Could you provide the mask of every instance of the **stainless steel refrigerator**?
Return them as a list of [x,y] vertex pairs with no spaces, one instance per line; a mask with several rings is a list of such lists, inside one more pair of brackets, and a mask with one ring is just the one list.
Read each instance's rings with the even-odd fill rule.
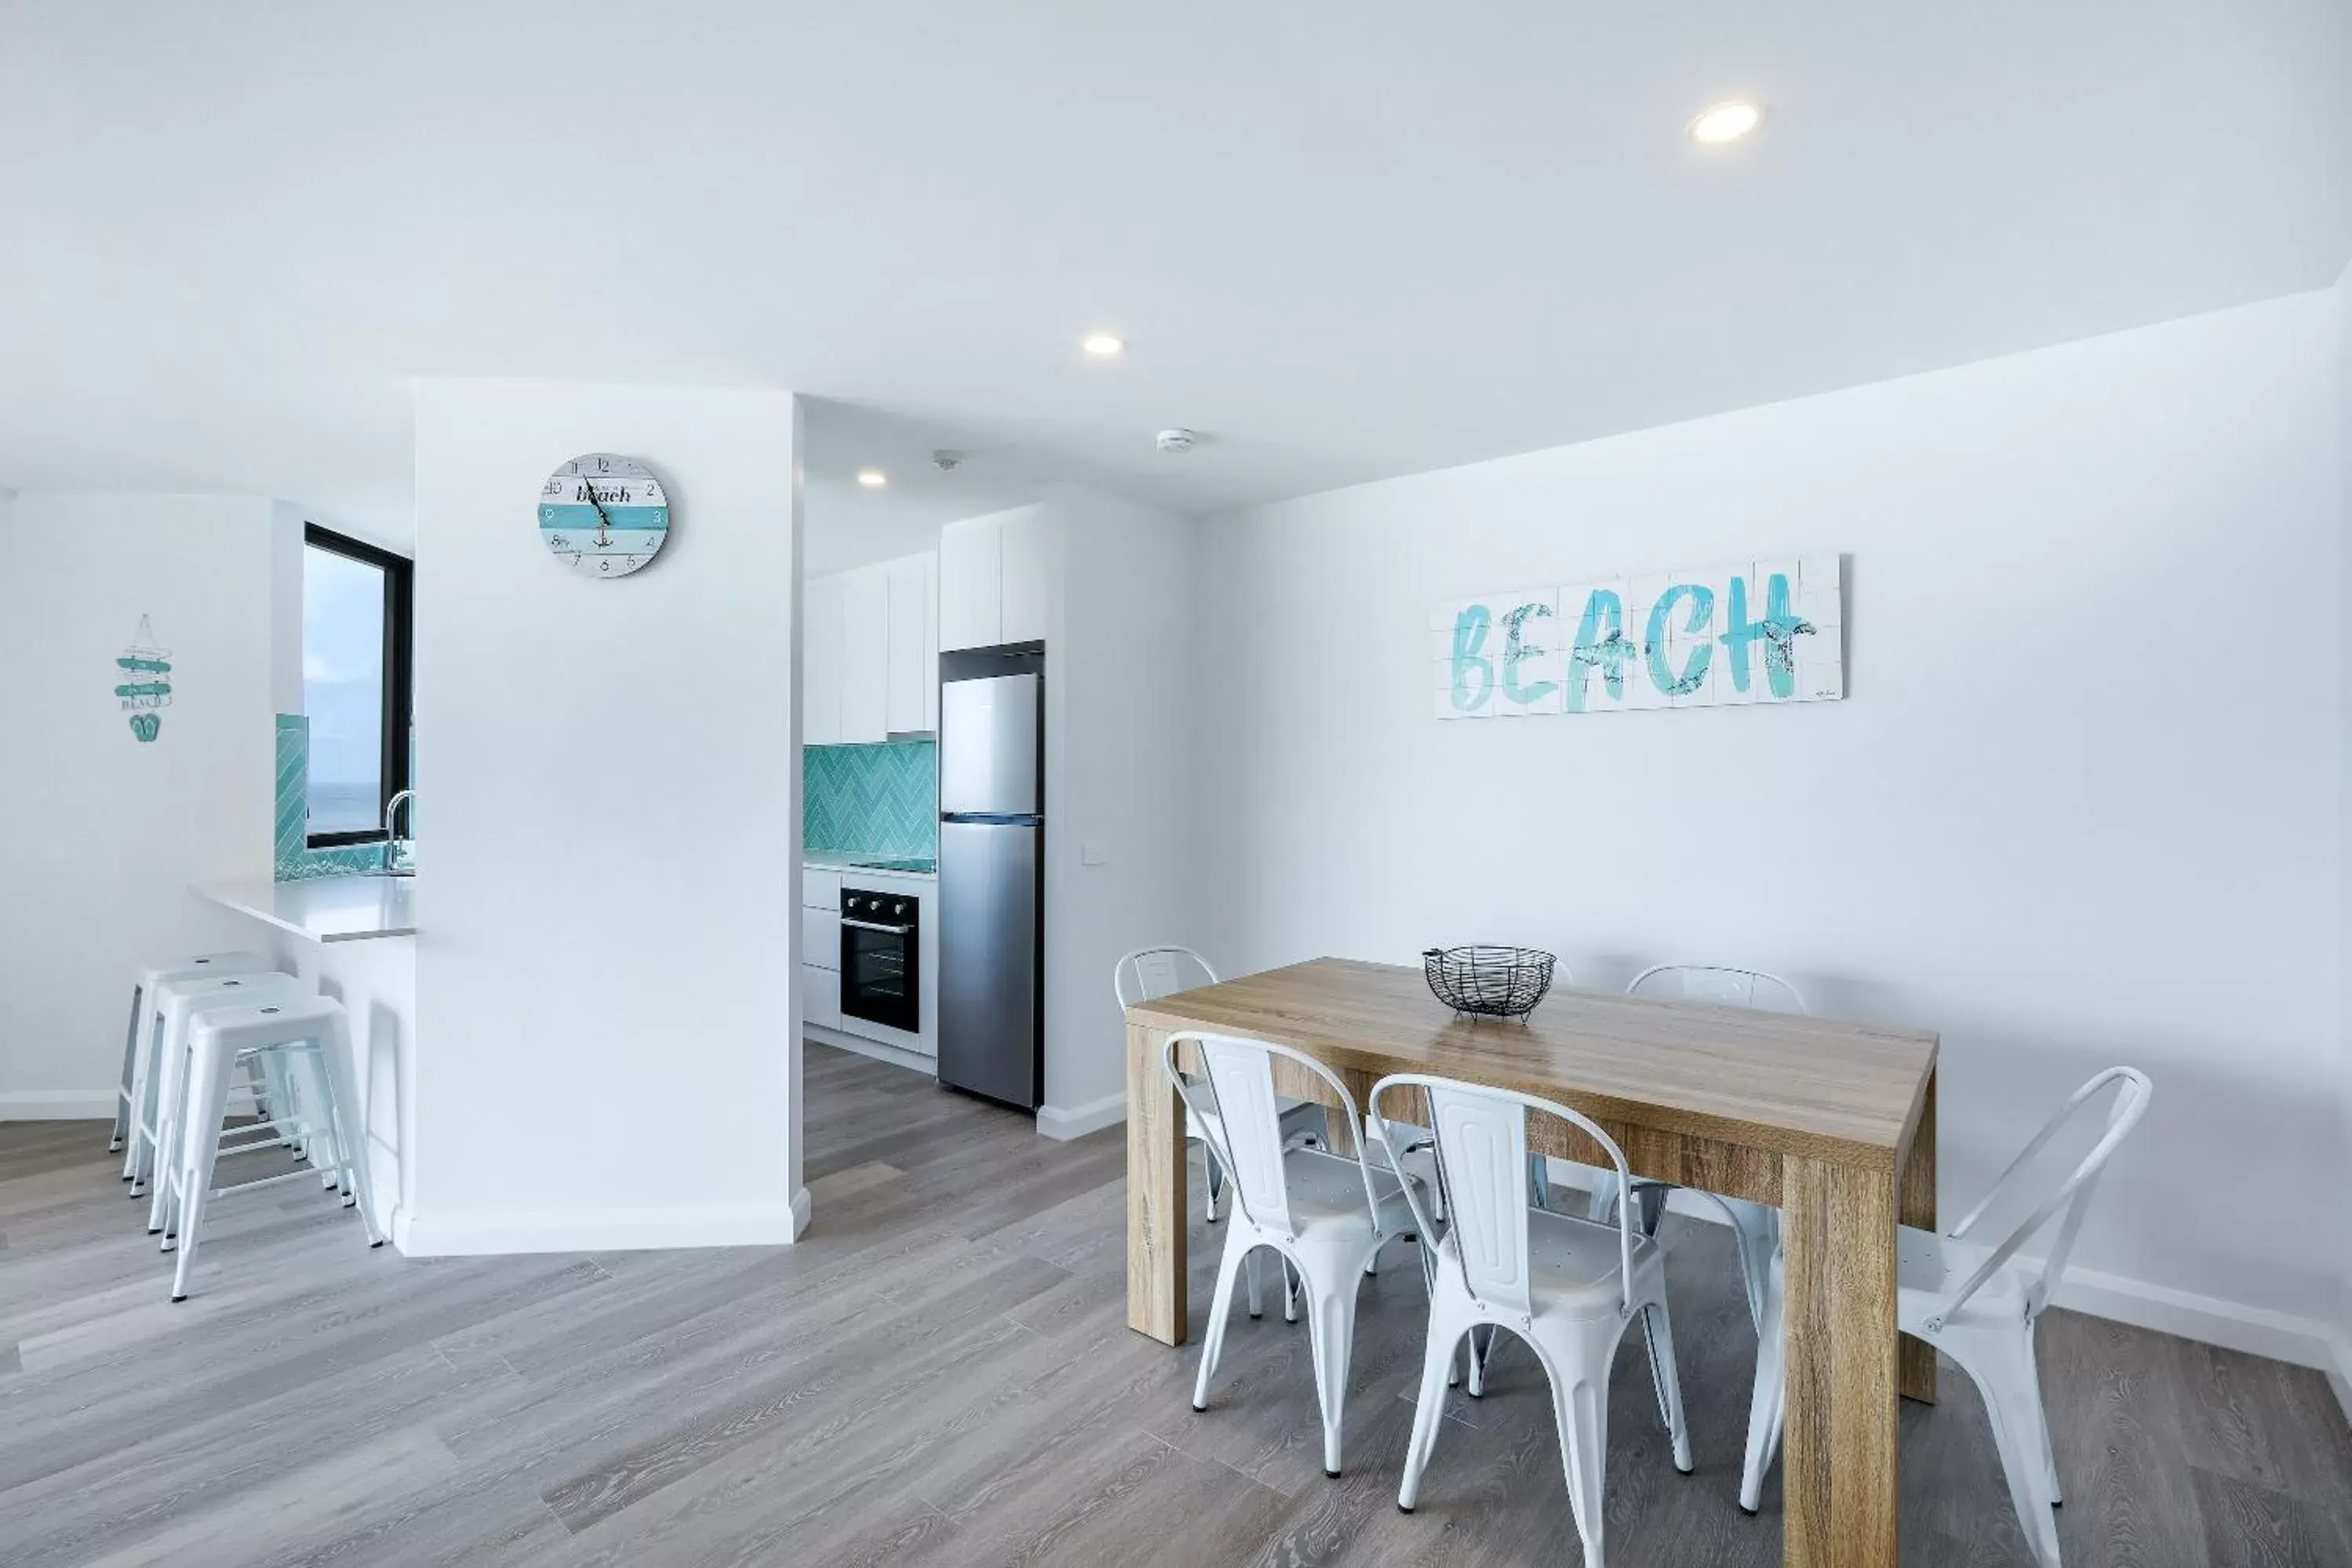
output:
[[992,653],[983,657],[943,657],[939,737],[940,773],[938,1078],[944,1084],[1030,1110],[1043,1103],[1042,968],[1043,766],[1042,655]]

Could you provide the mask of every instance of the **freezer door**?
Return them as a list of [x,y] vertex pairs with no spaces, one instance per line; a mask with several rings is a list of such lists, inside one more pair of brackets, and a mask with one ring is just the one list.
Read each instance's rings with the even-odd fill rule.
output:
[[1039,807],[1039,677],[1033,673],[944,683],[941,690],[939,747],[940,773],[939,808],[942,814],[1024,815],[1037,813]]
[[1042,1047],[1038,1004],[1040,829],[1033,825],[942,822],[940,841],[940,962],[937,1074],[941,1082],[1032,1110],[1042,1101]]

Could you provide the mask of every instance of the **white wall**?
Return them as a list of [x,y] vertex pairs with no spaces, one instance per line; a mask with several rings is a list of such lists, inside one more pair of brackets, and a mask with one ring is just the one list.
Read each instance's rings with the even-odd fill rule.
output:
[[[1509,940],[1557,950],[1583,984],[1619,988],[1644,963],[1681,958],[1758,965],[1795,977],[1825,1011],[1941,1030],[1941,1193],[1956,1215],[2071,1086],[2114,1061],[2142,1064],[2157,1082],[2148,1124],[2119,1158],[2081,1242],[2076,1300],[2305,1356],[2339,1301],[2336,1261],[2312,1239],[2341,1225],[2343,1022],[2338,891],[2342,610],[2319,585],[2338,580],[2347,544],[2333,471],[2330,301],[2318,293],[1706,421],[1271,505],[1208,525],[1203,551],[1202,890],[1215,914],[1212,957],[1246,970],[1327,953],[1403,962],[1432,943]],[[1424,623],[1441,597],[1811,548],[1850,551],[1850,699],[1838,704],[1445,724],[1430,715]]]
[[[2338,487],[2338,538],[2344,541],[2343,568],[2337,577],[2338,604],[2352,607],[2352,265],[2348,265],[2331,291],[2335,319],[2336,425]],[[2341,913],[2352,930],[2352,619],[2339,622],[2345,702],[2336,708],[2340,773],[2337,820],[2342,831],[2338,890]],[[2336,1330],[2334,1385],[2348,1416],[2352,1416],[2352,1201],[2338,1206],[2340,1282]],[[2343,1111],[2343,1155],[2338,1192],[2352,1194],[2352,954],[2343,955],[2342,1062],[2339,1082]]]
[[[1171,513],[1078,486],[1057,486],[1047,493],[1053,536],[1058,540],[1056,615],[1047,639],[1045,1102],[1038,1124],[1049,1135],[1077,1136],[1122,1119],[1125,1106],[1124,1026],[1112,989],[1111,969],[1121,954],[1149,943],[1195,941],[1188,860],[1193,782],[1178,752],[1192,726],[1196,524]],[[1089,847],[1100,862],[1084,863]]]
[[[413,1253],[770,1242],[790,1239],[802,1191],[792,1114],[798,1091],[797,413],[790,394],[498,381],[427,381],[418,384],[415,684],[431,745],[430,819],[416,952],[415,1204],[399,1244]],[[677,519],[660,559],[628,579],[591,581],[552,559],[539,541],[533,509],[541,479],[570,456],[596,450],[637,455],[662,476]]]
[[[270,655],[270,502],[243,497],[23,494],[0,510],[0,949],[9,954],[10,982],[0,989],[0,1117],[111,1115],[132,971],[140,964],[190,952],[255,946],[255,925],[190,894],[192,882],[269,875],[274,747]],[[173,695],[155,742],[137,742],[112,693],[115,657],[131,642],[142,614],[172,657]]]

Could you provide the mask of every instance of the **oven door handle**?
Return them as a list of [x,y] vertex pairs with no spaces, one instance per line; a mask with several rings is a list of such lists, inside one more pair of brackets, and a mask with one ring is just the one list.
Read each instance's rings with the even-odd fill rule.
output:
[[908,925],[893,925],[871,922],[844,917],[838,922],[842,926],[901,936],[908,935],[913,928]]

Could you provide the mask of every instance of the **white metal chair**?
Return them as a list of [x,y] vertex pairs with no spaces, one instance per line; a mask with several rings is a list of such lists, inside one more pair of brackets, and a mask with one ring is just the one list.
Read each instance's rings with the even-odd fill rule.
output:
[[[2131,1067],[2107,1068],[2083,1084],[2019,1154],[1974,1209],[1943,1236],[1905,1226],[1897,1229],[1897,1326],[1952,1358],[1977,1385],[1983,1397],[2016,1513],[2040,1568],[2060,1568],[2060,1550],[2051,1510],[2063,1500],[2038,1376],[2034,1326],[2065,1266],[2098,1176],[2107,1161],[2145,1113],[2152,1089],[2147,1075]],[[1999,1245],[1990,1248],[1964,1239],[1990,1207],[2087,1102],[2110,1084],[2119,1085],[2100,1137],[2070,1174]],[[1770,1270],[1740,1496],[1741,1506],[1752,1514],[1760,1501],[1762,1479],[1779,1449],[1785,1416],[1784,1280],[1777,1255]],[[2059,1227],[2041,1264],[2030,1270],[2011,1262],[2021,1246],[2055,1221]]]
[[[1121,1009],[1181,991],[1218,983],[1218,977],[1203,956],[1187,947],[1171,945],[1138,949],[1120,957],[1114,968],[1115,992]],[[1324,1106],[1311,1102],[1278,1096],[1282,1128],[1286,1139],[1308,1138],[1321,1144],[1328,1139],[1328,1120]],[[1205,1218],[1215,1224],[1226,1174],[1213,1155],[1206,1159]],[[1187,1105],[1184,1137],[1207,1146],[1201,1114]]]
[[[152,1032],[152,995],[159,983],[171,980],[204,978],[267,971],[271,967],[264,957],[249,952],[235,951],[199,955],[142,968],[134,978],[113,1124],[108,1152],[124,1151],[145,1095],[143,1069],[151,1055],[141,1048]],[[125,1180],[134,1179],[134,1155],[127,1155],[122,1175]],[[151,1028],[142,1035],[142,1020]]]
[[[1675,964],[1655,966],[1636,975],[1626,994],[1776,1012],[1804,1014],[1810,1010],[1795,985],[1768,972],[1726,967]],[[1733,1232],[1752,1325],[1761,1333],[1768,1277],[1772,1259],[1781,1244],[1779,1210],[1766,1204],[1692,1189],[1724,1211]],[[1654,1234],[1673,1184],[1638,1177],[1630,1184],[1637,1208],[1636,1224],[1645,1234]],[[1614,1209],[1618,1189],[1612,1184],[1595,1191],[1591,1214],[1603,1219]]]
[[[1416,1414],[1398,1499],[1398,1508],[1410,1513],[1441,1428],[1443,1401],[1457,1343],[1478,1331],[1511,1333],[1528,1343],[1549,1379],[1572,1511],[1583,1539],[1586,1568],[1603,1564],[1602,1508],[1609,1376],[1617,1345],[1638,1312],[1644,1325],[1654,1381],[1677,1470],[1689,1474],[1693,1463],[1672,1343],[1662,1248],[1636,1231],[1626,1206],[1614,1226],[1538,1209],[1527,1203],[1523,1182],[1528,1111],[1549,1114],[1585,1132],[1607,1153],[1621,1183],[1630,1176],[1622,1150],[1597,1124],[1566,1107],[1521,1093],[1416,1073],[1381,1079],[1370,1094],[1370,1122],[1384,1141],[1399,1127],[1382,1111],[1406,1091],[1427,1096],[1439,1183],[1450,1217],[1432,1262],[1430,1321]],[[1415,1186],[1402,1195],[1424,1237],[1432,1225]]]
[[[1366,1161],[1360,1150],[1353,1158],[1287,1143],[1281,1133],[1271,1064],[1276,1055],[1304,1065],[1326,1083],[1354,1125],[1360,1111],[1341,1081],[1311,1056],[1279,1044],[1192,1031],[1171,1034],[1163,1045],[1162,1068],[1190,1110],[1206,1114],[1197,1124],[1234,1178],[1234,1194],[1192,1401],[1195,1411],[1205,1409],[1242,1265],[1263,1247],[1278,1252],[1297,1277],[1306,1298],[1328,1475],[1341,1473],[1343,1409],[1358,1292],[1367,1266],[1384,1244],[1412,1230],[1412,1178]],[[1200,1052],[1206,1082],[1195,1082],[1179,1070],[1176,1054],[1188,1042]]]
[[312,1170],[300,1169],[215,1190],[211,1185],[221,1144],[215,1131],[226,1108],[234,1066],[241,1058],[276,1054],[289,1068],[279,1080],[292,1086],[295,1113],[312,1149],[331,1148],[331,1164],[320,1161],[351,1206],[358,1207],[370,1247],[383,1245],[367,1171],[363,1109],[356,1090],[346,1019],[341,1004],[330,997],[290,998],[279,1004],[209,1010],[195,1018],[186,1046],[186,1107],[175,1158],[158,1185],[159,1197],[175,1224],[178,1253],[171,1300],[186,1300],[210,1197],[312,1176]]

